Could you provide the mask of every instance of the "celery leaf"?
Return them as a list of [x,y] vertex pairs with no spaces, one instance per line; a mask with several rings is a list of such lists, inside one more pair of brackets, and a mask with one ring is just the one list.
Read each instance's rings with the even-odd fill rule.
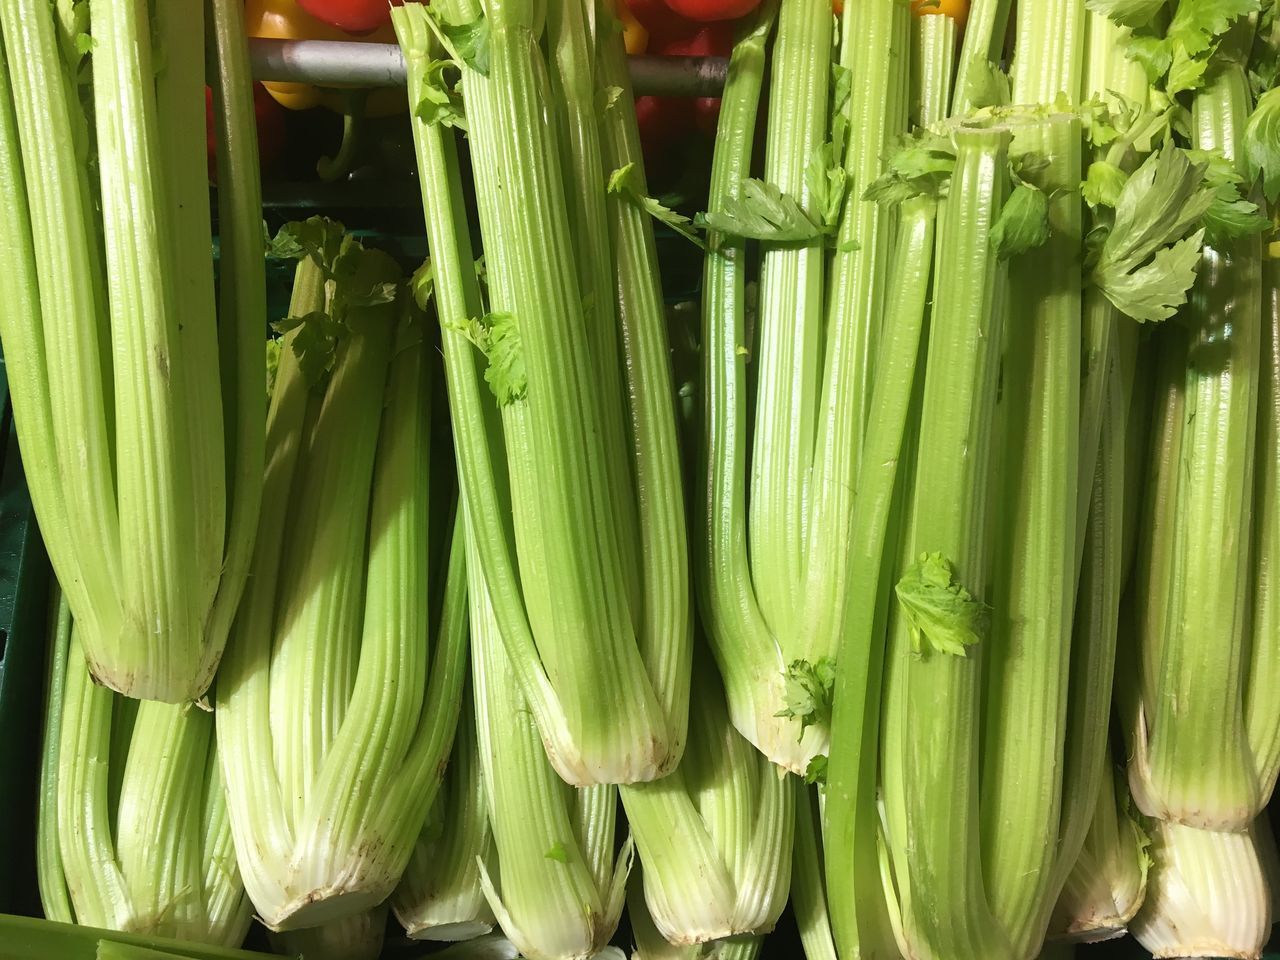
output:
[[784,695],[785,709],[778,712],[775,716],[797,719],[801,722],[801,736],[808,725],[829,725],[831,718],[832,700],[835,677],[835,663],[830,657],[822,657],[812,662],[798,658],[788,666],[784,676]]
[[1204,182],[1207,163],[1193,163],[1186,153],[1167,142],[1159,151],[1148,157],[1122,187],[1115,206],[1115,219],[1098,249],[1090,279],[1118,309],[1138,321],[1156,321],[1170,318],[1186,300],[1186,292],[1193,280],[1204,230],[1198,231],[1188,243],[1181,242],[1194,225],[1200,222],[1216,198],[1216,188]]
[[1263,233],[1272,227],[1271,220],[1260,211],[1257,205],[1241,196],[1234,185],[1227,184],[1217,188],[1213,202],[1204,214],[1205,241],[1214,246],[1221,246],[1234,240]]
[[695,230],[694,221],[662,204],[659,200],[647,195],[643,187],[640,171],[633,162],[613,171],[608,181],[607,192],[621,197],[666,225],[671,229],[704,251],[707,247]]
[[955,579],[953,564],[940,553],[924,553],[906,572],[896,585],[895,592],[907,622],[913,652],[920,656],[926,650],[961,657],[965,656],[967,647],[981,642],[989,626],[990,608],[975,597]]
[[342,223],[320,216],[313,216],[304,221],[292,221],[284,225],[269,243],[267,255],[275,259],[300,259],[308,256],[327,273],[339,254],[345,229]]
[[427,259],[415,269],[410,280],[409,286],[415,302],[419,309],[425,311],[434,294],[434,268],[431,260]]
[[897,204],[916,196],[942,197],[954,168],[955,156],[949,141],[942,137],[927,134],[921,137],[908,139],[899,150],[890,157],[885,172],[868,186],[861,199],[886,205]]
[[1011,192],[990,231],[990,242],[999,259],[1006,259],[1024,253],[1045,243],[1049,236],[1048,210],[1049,206],[1048,198],[1043,191],[1028,183],[1019,183]]
[[414,108],[414,115],[423,122],[467,130],[462,101],[453,84],[444,75],[446,70],[455,66],[451,60],[432,60],[427,64],[418,93],[418,98]]
[[1217,37],[1225,33],[1238,18],[1260,10],[1259,0],[1180,0],[1168,29],[1167,36],[1190,57],[1210,51]]
[[1085,180],[1082,184],[1082,195],[1090,207],[1106,206],[1114,207],[1128,178],[1124,170],[1114,164],[1100,159],[1090,164]]
[[829,142],[818,149],[806,170],[805,178],[822,226],[827,232],[837,227],[847,190],[848,180],[846,171],[836,157],[834,144]]
[[290,345],[305,379],[310,386],[316,386],[331,372],[336,361],[337,345],[346,334],[345,326],[329,314],[322,311],[315,311],[302,316],[290,316],[271,325],[277,333],[285,334],[295,331]]
[[1113,21],[1123,26],[1138,27],[1147,25],[1165,5],[1166,0],[1086,0],[1086,5],[1089,9],[1106,16]]
[[486,356],[487,363],[484,377],[499,405],[504,406],[525,398],[527,394],[527,378],[519,329],[514,315],[504,312],[492,312],[478,318],[471,318],[463,322],[447,321],[441,324],[444,328],[461,334]]
[[545,858],[551,860],[564,864],[569,863],[569,855],[565,844],[561,841],[556,841],[548,850],[545,854]]
[[811,758],[803,775],[804,782],[808,784],[825,784],[827,780],[828,759],[826,755],[819,754]]
[[966,80],[966,98],[973,109],[1007,106],[1011,101],[1011,88],[1009,76],[994,63],[983,57],[975,57],[970,62],[970,67]]
[[[701,221],[708,229],[732,236],[776,243],[803,243],[812,241],[831,232],[835,223],[816,220],[804,211],[797,200],[773,184],[754,179],[742,180],[739,196],[727,200],[721,210],[707,212]],[[833,197],[835,188],[833,184],[826,188],[826,199]],[[842,196],[844,187],[839,188]]]
[[1280,87],[1266,91],[1259,99],[1248,121],[1244,137],[1244,153],[1251,180],[1261,178],[1264,194],[1269,202],[1276,203],[1280,198]]
[[440,22],[441,32],[448,38],[461,62],[482,75],[488,76],[490,63],[489,49],[490,35],[490,27],[486,17],[481,16],[465,24],[453,25]]
[[266,347],[266,373],[267,395],[268,401],[273,393],[278,370],[282,341],[278,338],[269,338],[265,341]]

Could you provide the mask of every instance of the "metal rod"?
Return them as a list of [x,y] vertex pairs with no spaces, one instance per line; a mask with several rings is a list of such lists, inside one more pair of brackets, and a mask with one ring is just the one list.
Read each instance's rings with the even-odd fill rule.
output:
[[[403,86],[406,82],[405,64],[399,45],[363,42],[250,38],[249,47],[253,76],[260,80],[375,87]],[[637,95],[699,97],[720,95],[727,71],[727,58],[634,56],[628,59],[633,86]]]

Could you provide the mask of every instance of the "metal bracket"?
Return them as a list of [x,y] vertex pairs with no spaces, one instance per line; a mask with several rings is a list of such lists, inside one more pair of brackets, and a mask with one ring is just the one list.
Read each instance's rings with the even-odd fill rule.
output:
[[[260,80],[309,83],[319,85],[344,85],[378,87],[404,86],[406,82],[405,64],[399,45],[345,41],[301,40],[250,38],[249,50],[253,76]],[[728,67],[727,57],[666,57],[641,55],[628,58],[633,88],[638,95],[689,97],[718,97],[722,91]]]

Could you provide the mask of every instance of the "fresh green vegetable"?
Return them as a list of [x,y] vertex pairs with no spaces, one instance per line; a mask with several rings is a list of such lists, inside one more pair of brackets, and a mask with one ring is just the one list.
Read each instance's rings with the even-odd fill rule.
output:
[[[571,2],[545,9],[531,2],[482,4],[457,0],[431,12],[413,3],[394,15],[402,45],[415,74],[444,57],[433,40],[472,22],[484,33],[483,56],[449,42],[460,73],[491,301],[484,310],[475,279],[460,280],[450,272],[457,263],[469,270],[472,256],[449,157],[455,148],[438,125],[414,124],[424,188],[431,170],[440,172],[438,200],[427,197],[429,238],[442,280],[460,295],[439,305],[462,497],[470,504],[479,554],[510,660],[553,763],[564,778],[579,785],[647,781],[671,771],[682,753],[687,711],[691,641],[684,514],[666,336],[650,223],[624,198],[606,199],[608,172],[637,161],[639,146],[611,14]],[[486,313],[508,317],[524,377],[517,390],[492,354],[483,359],[458,329]],[[600,91],[621,88],[621,100],[599,115]],[[481,371],[500,386],[496,395],[479,384]]]
[[388,897],[406,866],[438,786],[456,725],[466,660],[465,591],[459,526],[449,556],[437,621],[431,617],[428,537],[449,492],[429,489],[431,444],[428,402],[431,373],[422,316],[403,289],[399,270],[387,256],[341,236],[341,226],[318,218],[288,227],[274,244],[278,252],[300,257],[268,421],[269,452],[263,516],[251,579],[216,687],[219,748],[242,873],[259,918],[276,931],[316,926],[368,911]]
[[[14,0],[0,7],[6,65],[0,91],[0,174],[8,304],[0,328],[27,472],[48,552],[75,614],[90,668],[97,680],[130,696],[181,703],[202,695],[215,670],[243,587],[257,523],[263,455],[261,328],[265,316],[257,159],[242,9],[231,0],[216,0],[207,21],[202,0],[178,0],[155,7],[121,4],[59,3]],[[203,133],[206,47],[215,66],[210,80],[222,115],[218,152],[227,172],[218,198],[225,264],[218,301],[215,305]],[[92,82],[81,98],[81,73]]]
[[631,960],[757,960],[765,938],[756,936],[744,936],[698,944],[676,945],[664,939],[648,912],[643,893],[641,880],[642,870],[635,868],[628,889],[627,902],[628,916],[635,945],[631,953]]
[[270,955],[193,942],[186,942],[137,933],[125,933],[43,919],[0,914],[0,939],[4,943],[7,956],[17,960],[47,960],[54,957],[67,960],[95,960],[104,949],[118,957],[152,960],[157,957],[188,958],[192,960],[264,960]]
[[489,933],[497,922],[483,895],[480,879],[480,862],[491,864],[492,839],[481,772],[471,690],[464,691],[462,711],[442,790],[437,794],[393,898],[391,908],[411,939],[442,941],[467,941]]
[[49,676],[37,835],[38,880],[45,913],[52,920],[236,948],[249,930],[251,909],[237,866],[214,743],[212,715],[196,706],[131,701],[93,682],[84,664],[79,632],[61,592],[55,589],[50,611]]
[[298,955],[307,960],[377,960],[383,950],[387,911],[384,905],[367,911],[348,915],[328,921],[317,926],[272,933],[271,938],[275,951]]

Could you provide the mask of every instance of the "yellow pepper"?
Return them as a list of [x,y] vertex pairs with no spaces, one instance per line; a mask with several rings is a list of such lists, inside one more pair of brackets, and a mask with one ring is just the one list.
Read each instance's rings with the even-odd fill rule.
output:
[[625,0],[614,0],[615,13],[622,26],[625,50],[628,55],[634,55],[644,53],[647,47],[649,37],[646,29],[635,17]]

